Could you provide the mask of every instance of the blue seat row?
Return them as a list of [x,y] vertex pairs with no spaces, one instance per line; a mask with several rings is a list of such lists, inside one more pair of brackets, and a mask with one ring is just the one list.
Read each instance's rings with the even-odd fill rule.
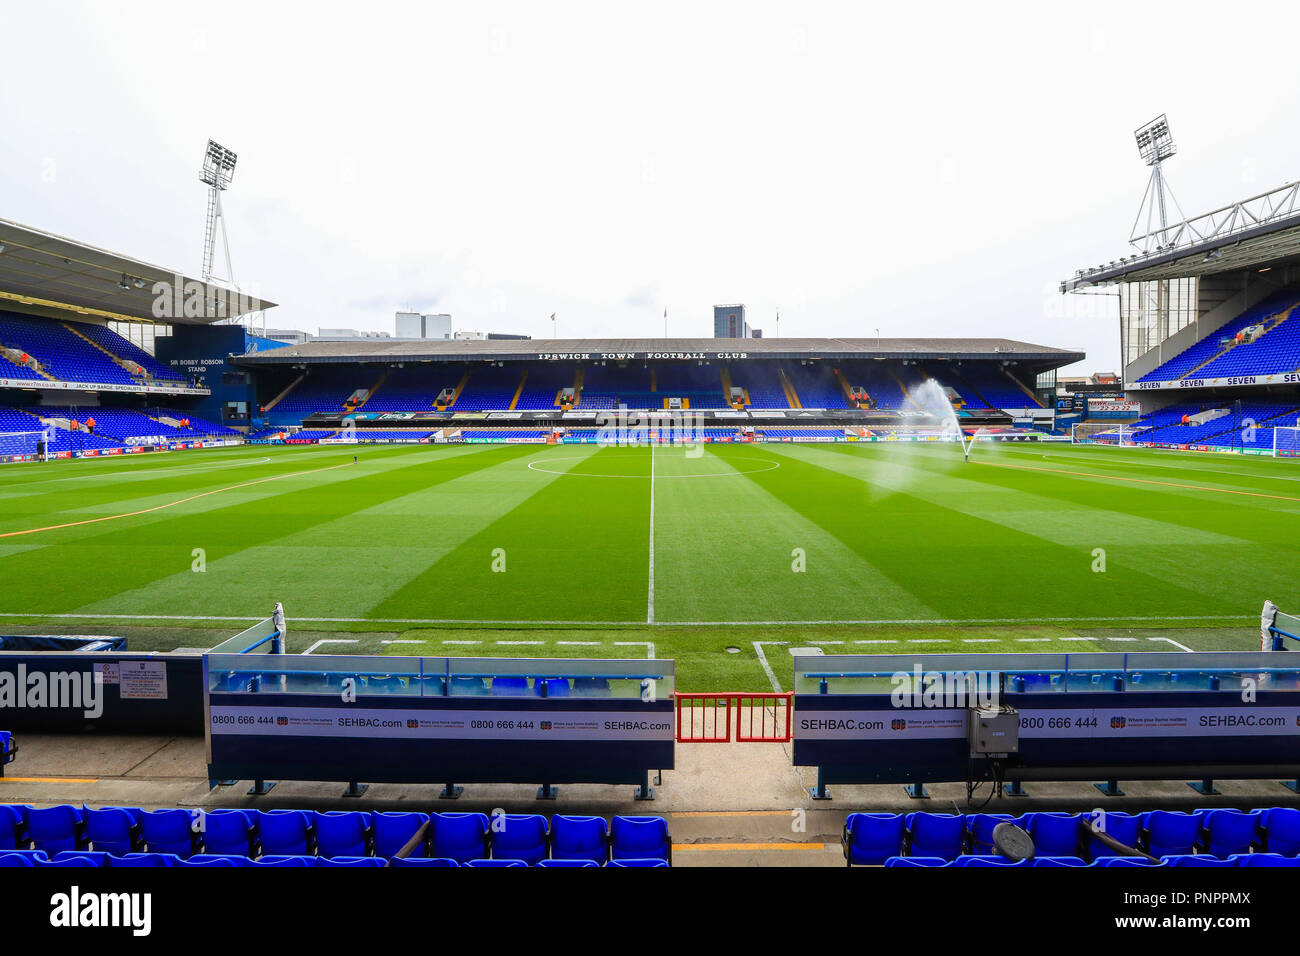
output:
[[1029,832],[1039,856],[1078,857],[1094,861],[1116,854],[1089,832],[1094,819],[1113,839],[1157,857],[1198,854],[1222,858],[1254,851],[1292,857],[1300,856],[1300,809],[1286,807],[1246,811],[1222,809],[1181,812],[1158,810],[1135,814],[1112,812],[1089,814],[1033,811],[1017,817],[1009,814],[853,813],[847,817],[841,838],[846,864],[879,865],[896,856],[935,857],[951,861],[964,854],[991,855],[994,851],[992,831],[1000,823],[1009,822]]
[[13,737],[12,732],[8,731],[0,731],[0,776],[3,776],[3,767],[14,760],[18,749],[17,744]]
[[209,811],[166,809],[151,811],[128,807],[80,808],[69,805],[40,808],[0,805],[0,851],[30,849],[49,853],[94,851],[122,856],[144,850],[186,858],[196,855],[236,856],[249,858],[287,856],[392,858],[404,850],[412,858],[450,858],[460,863],[491,858],[521,859],[531,865],[546,859],[586,859],[601,865],[609,860],[648,859],[671,861],[671,839],[662,817],[614,816],[611,823],[594,816],[519,814],[452,813],[217,809]]
[[1090,863],[1077,856],[1037,856],[1030,860],[1015,861],[996,855],[962,855],[950,860],[940,857],[899,856],[888,858],[883,865],[887,867],[1127,867],[1133,866],[1146,867],[1170,866],[1177,867],[1300,867],[1300,858],[1271,853],[1247,853],[1222,858],[1205,855],[1173,855],[1161,857],[1155,864],[1143,857],[1111,856],[1098,858]]
[[535,866],[545,868],[578,867],[643,868],[668,867],[669,863],[662,859],[612,859],[602,863],[589,859],[543,858],[531,864],[526,860],[499,858],[475,859],[459,862],[453,858],[412,857],[387,859],[373,856],[320,857],[307,855],[267,855],[256,858],[236,855],[198,854],[186,857],[168,853],[137,852],[119,855],[96,851],[62,851],[51,857],[41,850],[0,850],[0,868],[41,867],[119,868],[124,867],[241,867],[258,866],[291,867],[408,867],[416,866],[489,868]]

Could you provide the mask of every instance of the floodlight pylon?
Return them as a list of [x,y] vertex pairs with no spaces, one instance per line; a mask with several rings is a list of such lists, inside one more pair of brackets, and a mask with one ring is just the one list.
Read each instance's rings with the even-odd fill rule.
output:
[[[1176,243],[1186,223],[1186,218],[1164,175],[1162,163],[1177,153],[1166,115],[1162,114],[1135,131],[1135,141],[1141,158],[1152,170],[1130,237],[1130,243],[1143,253],[1153,252]],[[1180,218],[1172,227],[1169,222],[1168,203],[1173,204]],[[1145,232],[1140,230],[1145,217]]]

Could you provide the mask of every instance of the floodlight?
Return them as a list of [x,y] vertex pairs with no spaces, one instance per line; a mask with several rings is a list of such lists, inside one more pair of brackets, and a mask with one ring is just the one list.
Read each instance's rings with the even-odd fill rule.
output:
[[226,189],[232,180],[237,158],[237,154],[212,140],[208,140],[201,173],[201,181],[205,184],[220,190]]
[[1141,157],[1147,165],[1154,165],[1170,157],[1177,152],[1165,114],[1161,115],[1135,131],[1135,139]]

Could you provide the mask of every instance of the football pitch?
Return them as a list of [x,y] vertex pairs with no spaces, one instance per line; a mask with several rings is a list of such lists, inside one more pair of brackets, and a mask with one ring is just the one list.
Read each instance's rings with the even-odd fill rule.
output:
[[1300,559],[1300,464],[1295,461],[1060,444],[976,445],[967,464],[957,444],[729,444],[627,449],[589,445],[268,446],[5,466],[0,471],[0,632],[124,634],[137,651],[209,646],[285,604],[293,652],[548,657],[672,657],[682,690],[789,690],[791,648],[819,648],[826,653],[1046,652],[1257,649],[1259,611],[1265,597],[1293,610]]

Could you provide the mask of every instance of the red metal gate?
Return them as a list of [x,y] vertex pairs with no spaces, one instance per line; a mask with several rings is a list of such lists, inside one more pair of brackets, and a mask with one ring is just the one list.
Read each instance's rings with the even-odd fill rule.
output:
[[735,692],[713,693],[679,693],[674,694],[676,701],[676,741],[684,743],[762,742],[789,742],[792,738],[792,712],[793,692],[761,694]]

